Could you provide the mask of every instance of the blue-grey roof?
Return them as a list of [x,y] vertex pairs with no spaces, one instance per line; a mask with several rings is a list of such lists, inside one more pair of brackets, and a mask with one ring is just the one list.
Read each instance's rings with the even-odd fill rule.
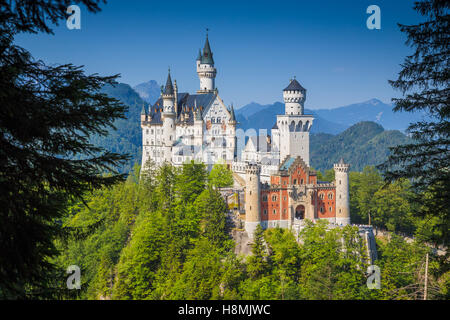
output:
[[206,36],[206,40],[202,55],[201,62],[203,64],[209,64],[214,65],[213,54],[211,50],[208,38],[208,36]]
[[296,158],[291,157],[288,159],[281,165],[279,170],[282,171],[288,170],[293,163],[294,163],[295,159]]
[[169,70],[168,77],[166,83],[166,85],[164,89],[164,94],[173,94],[174,92],[174,91],[171,78],[170,73],[170,71]]
[[290,84],[282,91],[305,91],[305,90],[299,83],[296,79],[291,79]]
[[[193,124],[195,116],[197,109],[200,109],[202,113],[202,118],[206,109],[215,99],[216,95],[215,93],[199,94],[195,94],[191,95],[187,93],[178,93],[177,110],[177,122],[183,122],[181,116],[183,112],[185,114],[185,118],[184,122],[188,124]],[[151,118],[150,124],[162,124],[161,114],[162,114],[161,110],[163,110],[163,102],[161,96],[150,109],[151,110],[150,114]]]

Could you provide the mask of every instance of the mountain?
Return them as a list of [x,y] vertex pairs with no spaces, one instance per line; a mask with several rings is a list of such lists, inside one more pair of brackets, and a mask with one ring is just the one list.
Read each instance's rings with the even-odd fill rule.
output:
[[386,130],[380,125],[374,122],[364,121],[354,125],[337,135],[326,134],[322,133],[316,134],[312,134],[310,138],[310,163],[313,168],[323,171],[333,168],[333,164],[338,162],[341,157],[348,163],[351,163],[351,171],[360,171],[367,165],[377,165],[383,162],[389,154],[389,148],[401,144],[411,142],[410,138],[397,130]]
[[393,104],[386,104],[377,99],[372,99],[368,101],[330,109],[319,109],[314,111],[317,115],[323,118],[328,119],[342,126],[347,127],[362,121],[372,121],[379,124],[388,130],[401,130],[403,133],[411,122],[416,122],[426,118],[426,114],[424,113],[393,112]]
[[[276,120],[276,115],[280,114],[284,114],[284,105],[280,102],[276,102],[273,104],[265,105],[261,105],[254,102],[236,110],[236,116],[238,123],[238,127],[243,129],[244,131],[251,128],[266,129],[268,134],[270,134],[270,130],[273,126]],[[313,114],[315,118],[311,131],[313,133],[323,132],[326,133],[336,134],[346,129],[348,127],[325,119],[312,110],[305,109],[305,114]]]
[[133,88],[134,92],[135,90],[143,100],[150,104],[154,104],[156,102],[160,95],[161,89],[159,84],[154,80],[150,80],[150,81],[139,84],[134,87]]
[[[377,99],[372,99],[368,101],[330,109],[317,109],[311,110],[305,109],[305,114],[310,114],[314,115],[316,119],[311,129],[311,133],[325,133],[336,134],[361,121],[372,121],[379,124],[388,130],[398,130],[404,132],[410,123],[419,121],[427,118],[425,113],[415,112],[417,113],[398,112],[394,113],[392,104],[386,104]],[[276,115],[284,113],[284,104],[277,102],[273,104],[263,105],[253,102],[236,110],[237,121],[241,123],[241,127],[245,130],[249,128],[264,128],[269,130],[273,126]]]
[[94,144],[103,147],[110,151],[122,154],[128,153],[131,157],[128,163],[119,169],[120,172],[129,172],[135,163],[140,163],[141,159],[141,152],[142,134],[140,124],[140,114],[142,109],[142,105],[146,103],[140,97],[128,84],[120,83],[114,86],[108,85],[102,88],[102,92],[109,96],[117,99],[129,107],[126,113],[126,119],[119,119],[114,122],[115,129],[109,129],[106,137],[95,136],[90,140]]

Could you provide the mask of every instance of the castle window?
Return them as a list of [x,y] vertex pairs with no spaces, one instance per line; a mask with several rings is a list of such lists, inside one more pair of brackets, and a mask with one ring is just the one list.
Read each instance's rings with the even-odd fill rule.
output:
[[330,193],[328,193],[328,199],[331,200],[333,199],[333,195],[330,191]]
[[267,210],[265,208],[263,211],[263,214],[267,215]]
[[324,211],[324,208],[322,207],[320,207],[320,211],[323,215]]
[[303,185],[304,184],[304,180],[302,179],[301,178],[301,183],[299,183]]
[[277,200],[277,196],[275,195],[272,196],[272,201],[276,201]]
[[253,194],[252,193],[251,189],[249,192],[249,195]]
[[342,195],[339,195],[340,200],[342,197]]
[[296,185],[297,183],[297,179],[294,179],[293,184]]
[[151,134],[154,134],[154,130],[152,128],[151,130]]
[[329,212],[332,212],[332,207],[330,206],[329,208]]
[[147,130],[146,128],[146,134],[150,133],[149,132],[148,128]]
[[341,184],[341,180],[339,180],[339,184]]
[[273,209],[273,213],[275,216],[276,213],[276,209]]
[[268,198],[267,200],[267,195],[263,195],[262,200],[265,202],[267,202]]
[[324,193],[319,193],[319,199],[323,200],[324,198]]

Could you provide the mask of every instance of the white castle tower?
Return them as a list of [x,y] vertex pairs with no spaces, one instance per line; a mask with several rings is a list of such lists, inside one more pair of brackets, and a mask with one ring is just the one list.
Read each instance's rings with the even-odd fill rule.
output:
[[176,119],[175,102],[176,91],[173,87],[169,69],[168,77],[166,83],[166,85],[162,94],[163,104],[163,110],[162,117],[163,123],[162,130],[163,130],[162,134],[164,146],[164,155],[165,161],[171,162],[172,156],[172,147],[174,143],[176,135],[176,131],[175,122]]
[[257,225],[261,223],[260,210],[260,166],[256,164],[250,164],[250,163],[246,165],[245,190],[245,229],[250,239],[253,239],[253,235]]
[[350,164],[345,164],[342,157],[338,164],[334,164],[335,177],[336,193],[336,223],[345,225],[350,224],[350,216],[349,193],[349,180],[348,175]]
[[291,79],[290,83],[283,91],[283,96],[285,104],[285,115],[277,115],[277,126],[279,131],[276,134],[277,141],[279,138],[280,160],[281,162],[288,156],[295,157],[300,156],[309,167],[309,134],[314,118],[312,115],[304,115],[304,104],[306,97],[306,90],[301,86],[297,80]]
[[197,72],[200,80],[200,90],[197,91],[197,93],[211,93],[215,91],[215,79],[217,71],[214,65],[213,55],[209,44],[208,35],[206,35],[206,41],[204,47],[203,54],[200,49],[198,57],[196,61],[197,68]]

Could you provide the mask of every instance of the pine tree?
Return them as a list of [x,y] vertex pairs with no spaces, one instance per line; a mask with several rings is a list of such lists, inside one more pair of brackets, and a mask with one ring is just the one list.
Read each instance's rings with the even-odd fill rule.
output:
[[[123,163],[128,157],[105,151],[88,143],[92,135],[105,135],[116,119],[124,117],[125,106],[98,91],[107,84],[114,84],[116,76],[104,77],[96,75],[87,76],[81,68],[70,64],[50,66],[34,59],[30,53],[14,44],[14,36],[21,32],[35,33],[40,32],[53,33],[48,23],[55,23],[66,17],[66,9],[73,1],[42,1],[0,1],[0,216],[0,297],[7,298],[25,297],[29,294],[37,294],[41,297],[52,296],[53,266],[48,259],[55,254],[53,239],[62,232],[60,220],[68,199],[82,197],[86,191],[115,183],[123,178],[113,169]],[[99,11],[98,0],[83,0],[74,2],[84,4],[91,13]],[[83,160],[73,160],[76,155],[81,155]]]
[[448,199],[450,195],[450,125],[449,120],[450,114],[449,63],[450,17],[449,12],[450,2],[445,0],[423,0],[415,3],[414,9],[427,19],[423,22],[416,25],[400,25],[400,30],[407,35],[407,44],[414,48],[415,52],[406,58],[396,81],[390,81],[392,87],[402,92],[403,98],[393,99],[395,105],[394,110],[411,112],[424,111],[429,115],[430,119],[411,124],[408,129],[415,143],[398,146],[392,149],[392,153],[388,159],[381,167],[385,172],[386,179],[390,181],[402,178],[412,179],[414,187],[419,191],[425,191],[434,196],[426,198],[419,196],[417,201],[426,203],[429,210],[421,213],[439,217],[441,221],[440,228],[442,232],[441,242],[448,243],[450,224],[450,209],[448,205]]

